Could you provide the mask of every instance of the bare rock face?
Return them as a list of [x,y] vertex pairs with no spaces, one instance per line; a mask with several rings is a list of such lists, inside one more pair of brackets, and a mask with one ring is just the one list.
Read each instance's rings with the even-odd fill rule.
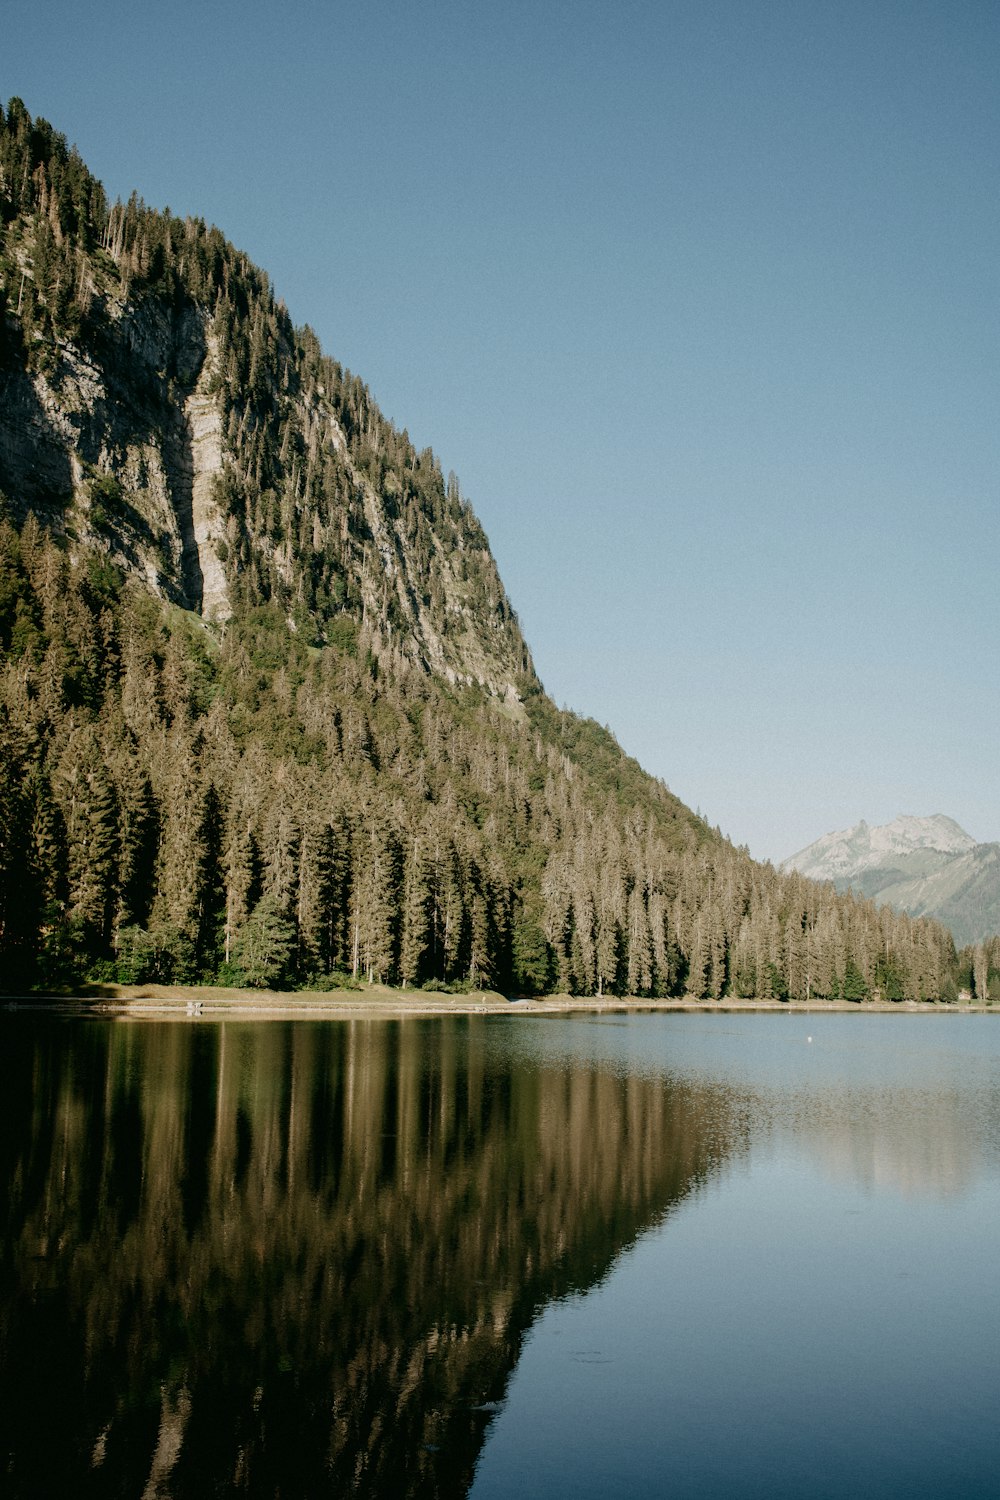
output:
[[852,828],[827,834],[782,863],[782,870],[796,870],[814,879],[855,880],[866,870],[891,867],[909,856],[929,851],[948,857],[974,848],[975,841],[950,818],[939,814],[921,817],[902,815],[888,824],[872,827],[863,820]]
[[0,371],[0,486],[11,498],[22,497],[24,509],[33,509],[48,518],[58,512],[73,495],[74,480],[68,424],[58,405],[51,398],[45,382],[37,378],[33,381],[24,369]]
[[17,515],[32,511],[51,528],[103,550],[156,593],[222,622],[231,614],[224,570],[216,549],[223,530],[214,499],[215,480],[223,468],[222,418],[218,398],[210,390],[215,352],[204,314],[193,305],[172,318],[151,298],[138,305],[108,296],[100,336],[85,349],[67,341],[58,345],[54,369],[7,368],[0,373],[0,485]]
[[229,618],[231,609],[224,569],[217,550],[219,541],[223,539],[223,527],[215,499],[215,483],[224,467],[222,417],[218,399],[211,393],[210,385],[216,359],[216,350],[210,337],[207,352],[194,388],[184,405],[183,415],[190,466],[184,478],[190,486],[191,526],[189,544],[189,569],[200,575],[200,597],[196,606],[205,617],[222,622]]
[[[145,588],[221,626],[239,604],[279,610],[292,631],[305,630],[316,647],[333,642],[426,671],[456,686],[480,685],[514,717],[523,717],[526,686],[537,687],[531,660],[484,534],[452,475],[446,482],[431,450],[420,452],[381,415],[366,386],[324,354],[309,329],[295,329],[264,273],[202,221],[159,214],[135,199],[107,207],[98,183],[80,181],[80,169],[53,137],[47,169],[0,175],[0,493],[18,521],[31,512],[72,550],[100,551]],[[13,154],[41,149],[15,109],[7,129]]]
[[[533,669],[481,528],[461,504],[447,517],[427,517],[426,548],[418,557],[394,475],[377,484],[357,462],[333,403],[324,388],[271,390],[271,403],[300,436],[300,458],[290,457],[280,480],[281,523],[268,523],[243,502],[237,527],[218,505],[220,483],[228,477],[238,488],[245,473],[234,449],[232,396],[227,404],[220,334],[209,311],[192,300],[177,308],[150,294],[131,299],[109,277],[84,340],[59,342],[44,369],[6,366],[0,373],[0,487],[21,516],[30,511],[69,539],[103,550],[148,589],[221,625],[232,614],[230,550],[234,543],[272,572],[291,599],[310,552],[321,553],[337,532],[347,586],[349,573],[374,650],[396,652],[455,685],[479,683],[517,717],[524,713],[516,685]],[[325,454],[344,477],[346,491],[355,497],[358,518],[351,524],[346,512],[303,519],[302,474],[323,464]]]

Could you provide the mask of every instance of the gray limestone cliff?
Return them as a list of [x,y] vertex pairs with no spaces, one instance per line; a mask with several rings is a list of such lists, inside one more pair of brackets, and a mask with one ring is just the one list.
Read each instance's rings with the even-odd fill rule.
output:
[[149,210],[137,199],[107,207],[101,188],[58,136],[14,110],[0,125],[0,496],[18,521],[29,512],[72,547],[96,549],[158,595],[222,628],[240,604],[277,606],[292,628],[320,645],[335,638],[458,684],[478,684],[521,718],[524,696],[540,686],[481,527],[453,477],[445,480],[431,451],[420,452],[382,416],[365,386],[323,353],[309,329],[295,329],[264,273],[204,222]]
[[135,304],[110,296],[105,301],[99,335],[86,342],[60,341],[53,366],[39,370],[26,365],[0,370],[0,487],[17,514],[31,511],[52,529],[104,552],[155,591],[188,609],[226,619],[229,609],[226,581],[215,547],[222,530],[212,487],[223,465],[219,400],[210,394],[211,358],[206,315],[194,306],[171,318],[153,298]]

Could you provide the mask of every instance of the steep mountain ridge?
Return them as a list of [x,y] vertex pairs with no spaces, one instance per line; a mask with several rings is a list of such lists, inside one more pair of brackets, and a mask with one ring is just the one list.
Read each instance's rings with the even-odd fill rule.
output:
[[871,827],[863,821],[851,828],[826,835],[780,864],[783,871],[796,871],[816,880],[831,880],[841,891],[851,888],[880,903],[919,917],[929,915],[948,926],[959,945],[979,944],[1000,929],[1000,844],[978,844],[953,820],[940,814],[928,817],[901,816],[886,825]]
[[793,869],[817,879],[835,879],[855,876],[869,868],[893,868],[898,861],[924,850],[948,856],[974,848],[975,841],[950,818],[938,814],[927,817],[901,815],[888,824],[872,827],[863,820],[851,828],[827,834],[781,863],[781,869]]
[[948,933],[751,861],[624,754],[608,731],[556,707],[543,692],[481,527],[453,475],[384,418],[363,383],[325,355],[308,328],[296,329],[263,273],[205,222],[150,210],[136,197],[113,206],[63,137],[13,99],[0,117],[0,968],[7,985],[74,983],[81,977],[329,985],[377,977],[396,983],[648,995],[938,998],[955,993],[955,949]]
[[[536,685],[529,655],[480,526],[453,479],[446,483],[431,452],[420,453],[379,414],[363,384],[323,355],[309,330],[295,330],[264,275],[202,222],[152,214],[137,199],[105,209],[99,188],[71,152],[51,171],[53,134],[12,107],[4,139],[3,185],[8,201],[2,275],[8,316],[0,365],[0,484],[21,519],[30,509],[61,535],[101,550],[161,596],[220,622],[231,617],[234,595],[245,583],[254,597],[277,600],[298,629],[307,625],[320,643],[334,617],[359,607],[377,652],[392,648],[453,683],[475,682],[514,706],[524,685]],[[18,136],[28,168],[17,171]]]

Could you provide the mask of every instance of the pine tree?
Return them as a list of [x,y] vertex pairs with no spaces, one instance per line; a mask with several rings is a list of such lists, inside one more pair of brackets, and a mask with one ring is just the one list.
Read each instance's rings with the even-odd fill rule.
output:
[[279,898],[272,892],[262,897],[242,925],[233,950],[232,960],[240,982],[254,988],[279,986],[289,977],[289,967],[295,940],[294,927],[285,914]]
[[119,841],[117,796],[91,729],[82,726],[69,736],[58,766],[58,789],[67,836],[68,854],[68,919],[77,930],[83,948],[104,956],[109,950],[117,889]]
[[418,984],[430,976],[428,962],[431,948],[434,911],[433,868],[426,847],[426,838],[417,832],[408,843],[404,877],[404,890],[400,954],[400,976],[404,986]]
[[26,781],[25,756],[6,718],[6,713],[0,707],[0,960],[3,966],[3,987],[16,989],[28,983],[32,976],[39,921],[39,890],[42,885],[35,861],[32,834],[32,804]]

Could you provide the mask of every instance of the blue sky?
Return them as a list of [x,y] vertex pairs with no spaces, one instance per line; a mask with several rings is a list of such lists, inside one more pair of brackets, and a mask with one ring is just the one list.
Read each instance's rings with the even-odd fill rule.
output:
[[176,3],[168,7],[5,0],[0,54],[0,98],[15,94],[69,137],[110,192],[211,220],[268,271],[296,322],[313,325],[327,351],[365,378],[385,413],[456,472],[484,525],[545,685],[556,701],[609,724],[629,752],[758,857],[780,859],[834,827],[946,811],[979,839],[1000,839],[997,565],[999,553],[1000,8],[986,0],[841,1],[679,0],[657,4],[506,4]]

